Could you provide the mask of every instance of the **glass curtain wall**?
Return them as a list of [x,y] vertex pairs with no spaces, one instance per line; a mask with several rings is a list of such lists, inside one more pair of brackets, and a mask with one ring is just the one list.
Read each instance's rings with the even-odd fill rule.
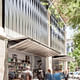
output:
[[50,38],[51,42],[50,40],[51,44],[50,42],[52,48],[64,54],[64,49],[65,51],[64,47],[65,49],[64,45],[65,47],[65,37],[64,33],[65,35],[64,30],[62,30],[59,26],[58,22],[57,21],[54,17],[55,16],[51,16],[50,21],[51,21],[50,34],[51,38],[50,36],[51,40]]
[[49,43],[48,42],[48,27],[47,29],[48,23],[47,10],[40,4],[39,0],[5,0],[5,29],[6,33],[9,38],[15,38],[26,37],[30,37],[39,41],[45,44]]

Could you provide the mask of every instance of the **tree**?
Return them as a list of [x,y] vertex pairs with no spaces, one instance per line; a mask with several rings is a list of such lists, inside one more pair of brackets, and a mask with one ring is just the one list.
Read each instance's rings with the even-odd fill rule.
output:
[[80,51],[80,32],[78,32],[78,33],[74,35],[74,40],[73,38],[74,42],[74,48],[78,48]]
[[78,32],[78,33],[74,35],[74,40],[73,38],[74,42],[74,50],[73,55],[74,55],[77,62],[78,62],[78,66],[80,67],[80,32]]
[[73,44],[74,49],[73,52],[67,54],[70,55],[68,56],[75,57],[75,62],[70,62],[69,65],[71,71],[73,71],[77,68],[75,67],[80,67],[80,32],[77,32],[74,36],[73,40],[74,42],[74,46]]
[[69,62],[70,72],[74,72],[76,68],[77,63],[75,62]]
[[[77,28],[75,29],[80,30],[80,0],[58,0],[58,4],[56,6],[59,13],[65,22],[69,25],[71,25],[74,29]],[[54,5],[56,4],[55,2]]]
[[[70,72],[74,72],[76,68],[77,64],[76,60],[75,62],[71,61],[72,62],[68,62],[68,65],[70,69]],[[70,55],[68,56],[74,57],[73,53],[71,52],[67,54]]]
[[75,58],[75,62],[69,62],[70,71],[76,71],[74,70],[78,67],[80,67],[80,51],[77,47],[75,50],[74,48],[74,51],[70,53],[68,53],[68,55]]
[[77,63],[77,67],[78,65],[80,68],[80,51],[77,47],[73,52],[73,56],[74,56]]
[[[66,22],[69,25],[71,25],[72,28],[77,30],[77,33],[74,35],[74,39],[73,40],[74,40],[74,51],[72,52],[72,54],[75,57],[75,60],[76,60],[76,65],[80,67],[80,0],[60,0],[60,2],[58,6],[59,12],[63,18],[64,19],[66,20]],[[73,63],[70,63],[72,67]],[[66,18],[66,19],[65,18]]]
[[68,54],[69,56],[74,57],[75,57],[75,62],[70,62],[69,64],[71,71],[75,71],[74,70],[77,66],[80,67],[80,32],[78,32],[74,35],[73,42],[74,40],[74,44],[73,48],[74,46],[74,51],[73,52]]

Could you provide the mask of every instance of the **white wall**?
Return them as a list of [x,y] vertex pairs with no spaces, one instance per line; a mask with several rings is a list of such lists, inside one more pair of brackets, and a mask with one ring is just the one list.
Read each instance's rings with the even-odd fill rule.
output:
[[7,61],[8,57],[7,54],[7,50],[6,41],[0,38],[0,80],[7,80],[7,68],[8,70],[7,65],[8,67],[7,63],[8,59]]

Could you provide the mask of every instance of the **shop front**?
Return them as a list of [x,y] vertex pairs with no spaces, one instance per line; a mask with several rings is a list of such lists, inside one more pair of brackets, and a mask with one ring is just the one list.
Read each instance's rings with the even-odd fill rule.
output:
[[[53,56],[53,71],[55,71],[55,69],[59,69],[64,71],[68,69],[67,66],[67,62],[73,61],[75,60],[71,57],[67,55],[59,55],[57,56]],[[65,63],[66,63],[66,64],[65,65]]]
[[25,70],[26,66],[30,66],[30,68],[33,74],[33,78],[35,79],[39,79],[39,77],[43,77],[43,78],[45,77],[46,67],[47,66],[46,63],[46,57],[51,56],[58,55],[56,51],[36,41],[30,38],[26,38],[26,39],[13,40],[9,41],[8,46],[8,77],[9,79],[7,80],[11,80],[12,77],[14,80],[17,79],[21,79],[21,75],[24,70]]
[[[25,53],[27,54],[17,51],[14,51],[9,49],[8,60],[8,69],[9,73],[8,71],[9,79],[9,80],[13,78],[14,79],[15,78],[16,79],[20,79],[21,77],[21,73],[25,70],[26,66],[30,66],[31,71],[33,72],[33,76],[34,78],[37,77],[38,71],[40,68],[44,73],[45,71],[45,66],[46,68],[45,63],[45,59],[46,61],[45,57],[38,56],[34,55],[29,55],[29,53]],[[13,76],[11,75],[13,72],[14,75]],[[44,74],[43,75],[44,77]]]

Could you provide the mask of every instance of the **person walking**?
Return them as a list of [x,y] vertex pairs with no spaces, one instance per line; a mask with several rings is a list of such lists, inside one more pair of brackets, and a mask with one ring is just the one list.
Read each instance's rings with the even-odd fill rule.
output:
[[65,80],[68,80],[68,71],[65,71]]
[[44,80],[44,72],[40,67],[38,70],[37,76],[39,80]]
[[61,70],[63,69],[59,69],[59,73],[60,73],[61,80],[65,80],[65,75],[63,71]]
[[61,72],[60,74],[59,69],[56,69],[54,74],[53,75],[53,79],[56,80],[61,80]]
[[25,71],[22,72],[22,76],[23,80],[32,80],[33,76],[33,75],[30,69],[30,66],[26,66],[26,67]]
[[51,70],[49,68],[48,71],[45,76],[45,80],[53,80],[53,75],[52,77]]

